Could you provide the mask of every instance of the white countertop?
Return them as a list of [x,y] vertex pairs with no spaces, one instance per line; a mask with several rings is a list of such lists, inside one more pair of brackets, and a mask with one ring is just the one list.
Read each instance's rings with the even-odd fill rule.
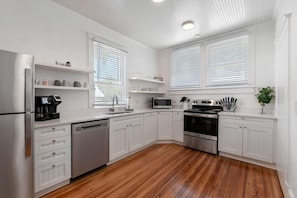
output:
[[104,112],[93,110],[89,109],[91,110],[86,110],[80,111],[80,110],[63,114],[61,114],[59,119],[55,119],[46,121],[35,121],[34,124],[34,128],[37,128],[54,126],[58,125],[75,123],[82,122],[97,120],[113,118],[115,117],[128,116],[140,114],[153,112],[168,111],[185,111],[182,109],[142,109],[133,111],[129,113],[116,114],[110,115]]
[[[81,111],[79,110],[76,111],[63,114],[61,114],[59,119],[55,119],[46,121],[35,121],[34,124],[34,128],[48,127],[52,126],[82,122],[97,120],[113,118],[125,116],[130,116],[139,114],[155,112],[168,111],[178,111],[183,113],[184,109],[146,109],[134,110],[133,112],[120,114],[115,114],[111,115],[107,114],[104,112],[100,112],[100,110],[89,109]],[[241,116],[254,118],[271,119],[277,119],[276,115],[272,114],[263,114],[252,112],[227,112],[223,111],[219,113],[219,115],[232,116]]]
[[272,114],[264,114],[252,112],[229,112],[223,111],[219,113],[219,117],[220,115],[231,116],[241,116],[254,118],[271,119],[277,119],[276,115]]

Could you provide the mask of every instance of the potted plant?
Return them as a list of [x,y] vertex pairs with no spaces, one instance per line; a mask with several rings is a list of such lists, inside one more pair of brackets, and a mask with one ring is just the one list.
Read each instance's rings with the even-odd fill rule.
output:
[[274,88],[269,86],[266,87],[260,88],[259,87],[259,91],[256,95],[257,98],[262,108],[261,109],[261,113],[264,114],[264,108],[265,104],[269,104],[271,100],[275,97],[274,92]]

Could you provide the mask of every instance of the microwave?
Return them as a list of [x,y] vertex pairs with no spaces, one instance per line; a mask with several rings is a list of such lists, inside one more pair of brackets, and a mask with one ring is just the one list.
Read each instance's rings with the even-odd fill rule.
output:
[[155,109],[168,109],[172,108],[172,99],[168,98],[163,98],[159,97],[157,98],[152,98],[152,108]]

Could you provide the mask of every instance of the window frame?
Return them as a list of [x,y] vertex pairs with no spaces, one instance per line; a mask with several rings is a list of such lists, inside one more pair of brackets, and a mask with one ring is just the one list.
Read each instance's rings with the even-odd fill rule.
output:
[[[89,40],[89,65],[94,71],[89,77],[89,81],[93,88],[90,92],[89,95],[89,101],[90,107],[111,107],[112,105],[112,101],[100,102],[96,102],[95,95],[96,88],[95,87],[96,82],[95,81],[95,76],[94,59],[95,59],[94,42],[97,42],[115,49],[121,51],[123,55],[123,62],[121,66],[121,84],[119,85],[121,88],[122,97],[117,96],[118,98],[118,102],[119,102],[118,106],[121,106],[126,104],[127,89],[126,83],[127,84],[126,74],[127,56],[127,52],[126,48],[113,42],[107,40],[99,37],[92,34],[88,34]],[[107,83],[101,83],[104,84],[116,85],[117,84]]]
[[[170,67],[169,71],[170,76],[169,81],[169,91],[174,91],[191,90],[196,90],[200,88],[201,86],[201,67],[202,63],[201,58],[201,52],[202,48],[200,44],[196,44],[194,45],[190,45],[185,47],[177,48],[172,50],[170,56]],[[184,86],[179,88],[173,88],[172,82],[172,78],[173,62],[174,56],[173,58],[174,53],[176,53],[184,51],[194,49],[192,48],[197,48],[199,51],[199,60],[198,77],[198,85],[195,87]]]
[[[172,90],[170,84],[168,88],[168,94],[215,94],[222,93],[226,94],[241,93],[254,93],[255,85],[255,67],[256,55],[254,50],[256,46],[256,40],[255,35],[250,32],[251,30],[242,30],[211,37],[203,39],[186,44],[180,46],[183,48],[190,47],[193,45],[200,45],[200,64],[201,62],[200,71],[200,77],[199,75],[200,83],[200,87],[196,89]],[[206,46],[212,42],[216,42],[234,38],[244,35],[247,35],[249,44],[248,49],[248,83],[244,85],[240,84],[227,85],[217,86],[207,86],[208,72],[208,58]],[[171,62],[169,68],[169,79],[171,83]],[[173,50],[179,48],[179,45],[175,48]],[[171,52],[170,56],[172,54],[172,50]]]
[[[216,88],[223,87],[221,88],[232,87],[238,87],[247,86],[251,84],[251,40],[250,35],[246,32],[244,33],[221,37],[217,39],[211,40],[206,43],[205,44],[205,64],[206,72],[205,87],[207,88],[218,87]],[[247,82],[245,83],[229,83],[213,84],[209,84],[210,72],[209,57],[210,59],[209,49],[209,45],[216,43],[223,42],[229,40],[238,38],[243,36],[247,36],[248,45],[247,46],[247,63],[246,61],[247,67]]]

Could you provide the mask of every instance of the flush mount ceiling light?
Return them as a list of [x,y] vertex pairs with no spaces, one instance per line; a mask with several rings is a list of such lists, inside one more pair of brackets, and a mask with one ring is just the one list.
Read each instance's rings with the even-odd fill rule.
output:
[[152,0],[153,2],[158,3],[165,1],[163,0]]
[[191,30],[194,26],[194,22],[192,21],[186,21],[182,23],[182,26],[183,30]]

